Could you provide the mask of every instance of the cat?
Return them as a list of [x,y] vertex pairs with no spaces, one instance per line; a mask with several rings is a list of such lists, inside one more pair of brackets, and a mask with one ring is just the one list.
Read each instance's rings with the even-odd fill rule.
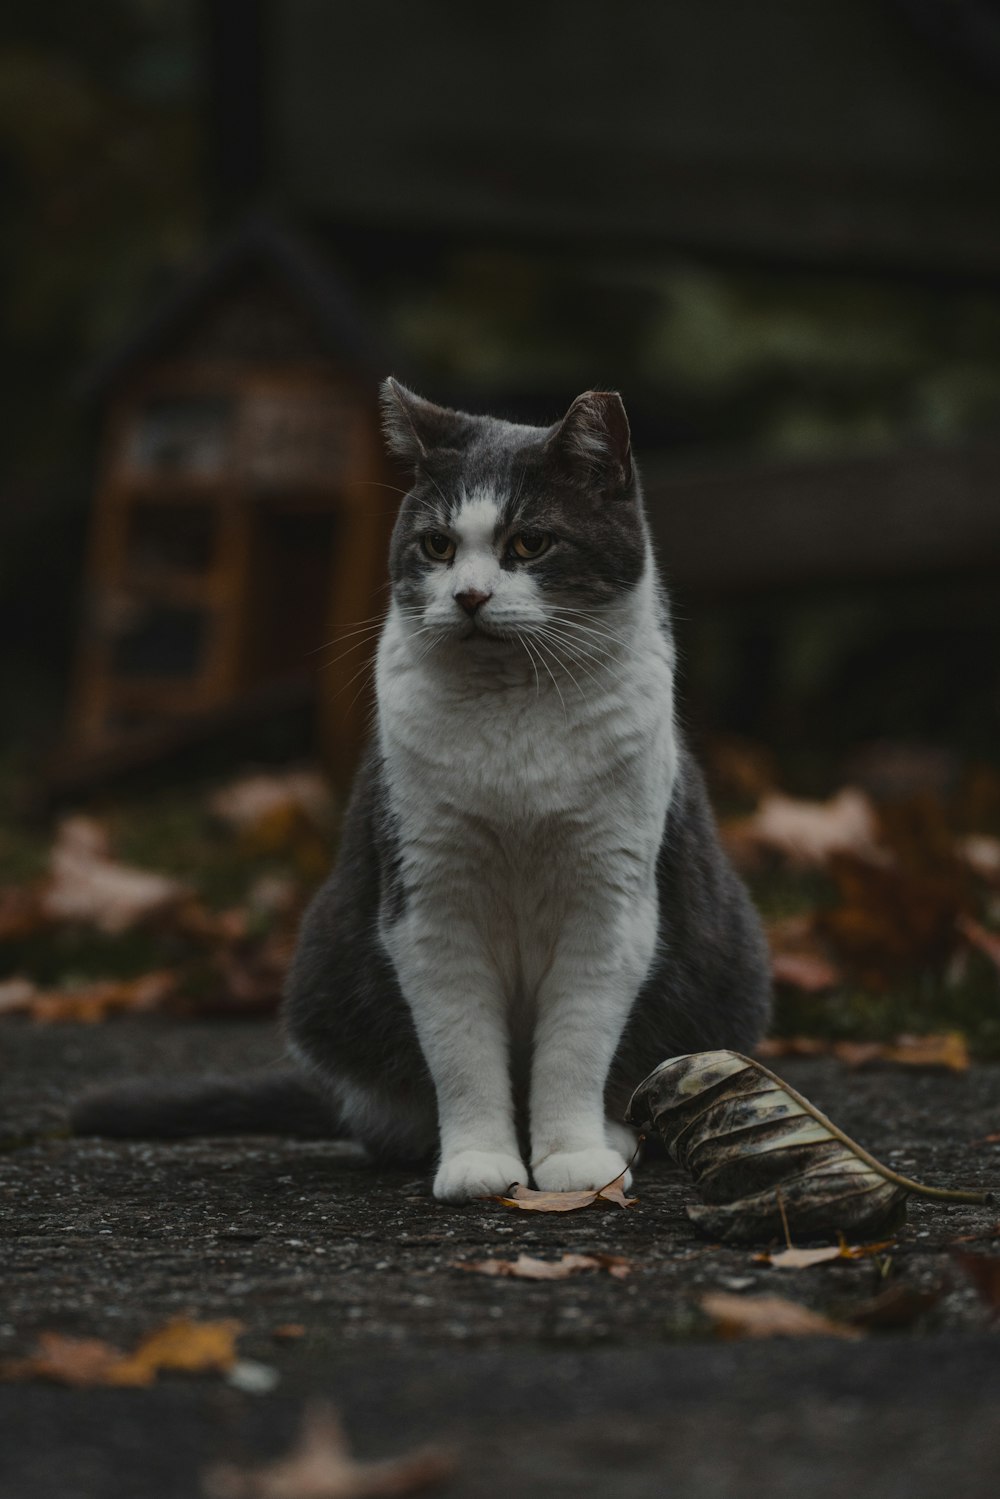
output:
[[700,772],[678,727],[674,702],[675,651],[664,588],[655,562],[624,405],[615,392],[587,391],[552,427],[538,428],[442,408],[389,379],[382,390],[388,448],[413,474],[390,545],[391,600],[376,654],[376,721],[348,803],[337,865],[306,913],[287,985],[284,1018],[291,1055],[301,1072],[241,1082],[104,1092],[77,1105],[76,1129],[107,1133],[181,1133],[218,1128],[303,1128],[353,1137],[378,1158],[435,1161],[433,1193],[441,1201],[463,1201],[530,1181],[543,1191],[596,1188],[627,1172],[635,1141],[621,1121],[631,1090],[664,1058],[699,1049],[752,1047],[769,1018],[770,969],[761,926],[747,892],[720,845]]

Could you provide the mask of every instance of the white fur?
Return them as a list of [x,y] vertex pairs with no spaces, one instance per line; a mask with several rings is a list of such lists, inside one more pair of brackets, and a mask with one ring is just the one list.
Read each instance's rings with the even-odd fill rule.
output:
[[[614,1051],[654,953],[658,924],[655,866],[675,774],[672,649],[658,623],[655,575],[649,561],[643,580],[619,602],[592,615],[588,664],[523,651],[512,635],[545,624],[549,607],[529,568],[501,568],[496,506],[489,495],[470,495],[449,529],[458,544],[454,564],[431,569],[422,621],[391,607],[376,662],[378,723],[389,797],[397,820],[408,903],[402,917],[381,936],[401,981],[437,1091],[441,1155],[434,1194],[450,1201],[497,1191],[529,1176],[518,1145],[512,1076],[518,1056],[530,1056],[529,1117],[532,1176],[541,1189],[600,1187],[626,1168],[627,1133],[606,1127],[602,1094]],[[476,622],[506,639],[467,638],[472,625],[454,600],[465,588],[491,594]]]

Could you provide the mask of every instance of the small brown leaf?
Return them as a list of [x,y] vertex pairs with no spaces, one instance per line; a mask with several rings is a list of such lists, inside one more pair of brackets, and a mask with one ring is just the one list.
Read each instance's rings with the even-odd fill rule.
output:
[[443,1450],[426,1447],[397,1458],[375,1462],[359,1461],[352,1458],[336,1410],[326,1403],[315,1403],[306,1408],[297,1444],[282,1460],[257,1468],[239,1468],[233,1465],[218,1465],[203,1473],[203,1488],[208,1499],[376,1499],[380,1496],[401,1496],[429,1489],[446,1481],[456,1471],[455,1457]]
[[298,1323],[286,1323],[275,1327],[272,1331],[271,1336],[278,1341],[291,1341],[299,1339],[305,1336],[307,1330],[304,1324]]
[[624,1193],[624,1172],[618,1178],[599,1189],[559,1192],[537,1191],[517,1183],[508,1195],[488,1198],[508,1207],[524,1211],[557,1213],[572,1212],[598,1205],[602,1206],[609,1205],[625,1208],[633,1207],[639,1199],[626,1197]]
[[577,1273],[594,1270],[604,1270],[614,1278],[623,1279],[631,1273],[631,1262],[623,1257],[606,1254],[587,1254],[565,1253],[557,1260],[545,1260],[521,1253],[515,1260],[492,1259],[455,1262],[455,1268],[498,1278],[506,1277],[539,1281],[548,1281],[565,1279]]
[[51,877],[41,896],[42,913],[51,921],[75,921],[89,923],[109,935],[119,935],[140,922],[179,907],[188,894],[181,882],[160,874],[114,862],[110,857],[106,830],[93,819],[79,816],[66,819],[59,827],[51,857]]
[[715,1332],[724,1337],[749,1337],[754,1338],[828,1336],[854,1340],[862,1335],[858,1329],[830,1319],[800,1304],[778,1296],[767,1295],[748,1297],[720,1292],[712,1292],[701,1297],[700,1305],[714,1323]]
[[38,991],[34,983],[29,979],[18,976],[0,982],[0,1015],[29,1013],[34,998]]
[[804,993],[821,993],[836,987],[842,982],[842,974],[827,958],[817,954],[786,952],[772,952],[771,966],[774,982],[785,987],[799,990]]
[[148,1335],[131,1355],[119,1365],[109,1383],[131,1385],[149,1385],[161,1370],[189,1373],[226,1372],[237,1362],[236,1340],[243,1327],[240,1322],[230,1319],[200,1323],[186,1318],[179,1318],[168,1323]]
[[956,924],[961,934],[967,942],[989,958],[1000,972],[1000,934],[989,930],[971,917],[963,914],[958,917]]
[[76,1387],[87,1387],[111,1383],[110,1374],[122,1362],[123,1356],[119,1350],[99,1339],[69,1337],[53,1332],[42,1332],[38,1338],[35,1353],[28,1358],[7,1360],[0,1364],[0,1377],[6,1380],[44,1380]]
[[754,1261],[777,1269],[794,1269],[807,1268],[817,1264],[848,1260],[859,1260],[883,1253],[894,1244],[892,1239],[870,1244],[857,1246],[842,1245],[810,1248],[799,1248],[791,1246],[779,1251],[767,1252],[753,1256]]
[[968,1251],[957,1251],[954,1255],[956,1262],[972,1282],[981,1298],[993,1311],[1000,1312],[1000,1256],[979,1254]]
[[967,1041],[962,1033],[955,1031],[936,1035],[899,1035],[893,1043],[843,1041],[834,1043],[831,1049],[837,1059],[854,1068],[875,1065],[896,1065],[921,1069],[959,1072],[966,1071],[970,1064]]
[[235,1341],[242,1324],[233,1320],[199,1323],[182,1317],[150,1333],[129,1356],[100,1339],[79,1339],[48,1331],[40,1334],[36,1353],[27,1359],[10,1360],[0,1366],[0,1377],[13,1380],[40,1379],[82,1387],[100,1385],[145,1387],[153,1383],[161,1369],[186,1373],[225,1372],[236,1363]]
[[896,1283],[850,1313],[851,1324],[864,1330],[908,1327],[914,1323],[940,1300],[945,1288],[942,1284],[927,1289]]
[[871,800],[858,788],[846,787],[825,803],[799,800],[778,792],[767,792],[761,797],[757,810],[749,817],[729,822],[722,830],[735,850],[759,848],[774,851],[798,867],[823,866],[836,854],[850,853],[862,858],[876,860],[885,857],[878,843],[878,822]]
[[76,989],[43,991],[35,994],[29,1005],[29,1012],[33,1019],[43,1024],[67,1022],[89,1024],[101,1022],[113,1014],[148,1012],[159,1009],[175,993],[177,985],[176,975],[168,970],[153,972],[131,980],[107,980],[84,985]]

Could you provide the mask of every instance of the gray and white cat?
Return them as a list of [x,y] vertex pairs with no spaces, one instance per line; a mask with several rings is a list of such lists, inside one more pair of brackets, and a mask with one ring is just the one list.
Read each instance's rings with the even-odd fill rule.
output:
[[[517,1180],[552,1190],[599,1187],[626,1169],[634,1145],[621,1120],[630,1091],[661,1059],[684,1051],[753,1045],[768,1017],[770,982],[765,944],[754,908],[720,846],[701,778],[675,723],[674,650],[664,594],[650,543],[624,408],[615,393],[587,392],[549,429],[441,409],[390,380],[382,388],[389,445],[415,474],[395,525],[390,554],[392,597],[376,657],[376,725],[347,809],[338,863],[305,917],[286,995],[286,1025],[292,1053],[321,1100],[308,1106],[380,1157],[435,1158],[434,1194],[452,1202],[499,1191]],[[278,1075],[254,1085],[212,1084],[162,1095],[108,1093],[78,1105],[76,1128],[111,1133],[156,1133],[293,1124],[295,1083]]]

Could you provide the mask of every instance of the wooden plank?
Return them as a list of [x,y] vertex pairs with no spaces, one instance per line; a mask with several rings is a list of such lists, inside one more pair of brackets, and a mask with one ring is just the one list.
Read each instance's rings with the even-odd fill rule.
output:
[[841,580],[889,578],[1000,566],[1000,443],[957,448],[924,448],[892,453],[797,462],[750,463],[693,471],[662,465],[647,466],[645,483],[647,510],[667,578],[689,591],[718,592]]

